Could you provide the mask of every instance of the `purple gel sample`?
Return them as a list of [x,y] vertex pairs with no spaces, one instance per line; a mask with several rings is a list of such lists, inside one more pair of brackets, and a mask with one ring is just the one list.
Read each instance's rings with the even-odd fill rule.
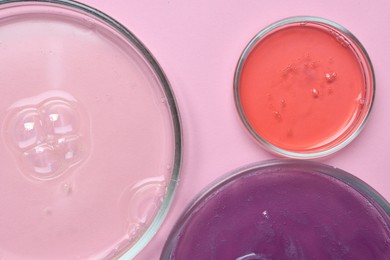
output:
[[242,260],[269,259],[390,259],[390,229],[389,204],[365,183],[338,169],[313,162],[287,162],[258,165],[242,170],[223,180],[198,199],[180,220],[172,232],[161,258],[181,260],[200,259]]

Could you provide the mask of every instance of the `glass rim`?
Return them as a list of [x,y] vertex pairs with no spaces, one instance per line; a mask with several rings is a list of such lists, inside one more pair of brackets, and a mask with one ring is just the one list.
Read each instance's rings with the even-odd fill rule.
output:
[[140,54],[155,76],[159,83],[165,96],[169,108],[169,112],[174,136],[174,147],[173,164],[171,170],[171,177],[168,184],[163,201],[153,220],[143,233],[130,248],[126,248],[124,252],[118,252],[118,258],[132,259],[141,252],[154,236],[157,232],[162,224],[170,208],[179,179],[180,172],[182,161],[182,132],[180,115],[175,97],[170,83],[161,67],[153,55],[135,35],[123,25],[110,16],[99,10],[85,4],[71,0],[4,0],[0,2],[0,8],[5,5],[10,4],[45,4],[61,6],[80,11],[86,14],[91,15],[103,23],[109,26],[126,39]]
[[296,170],[309,171],[333,178],[347,185],[358,193],[367,200],[371,202],[380,216],[390,217],[390,203],[384,197],[368,184],[361,179],[339,168],[315,161],[290,159],[291,158],[282,158],[252,163],[235,169],[221,176],[205,187],[190,201],[173,226],[164,246],[160,258],[162,260],[168,260],[170,256],[183,227],[185,227],[193,214],[202,208],[213,195],[217,193],[227,185],[242,177],[252,175],[251,171],[257,170],[262,172],[253,174],[258,175],[277,172],[277,170]]
[[[263,147],[270,152],[290,158],[301,159],[314,159],[324,157],[333,154],[346,146],[357,137],[366,124],[371,113],[375,98],[376,86],[375,75],[372,63],[367,52],[361,43],[348,29],[337,23],[324,18],[313,16],[295,16],[283,19],[269,25],[264,28],[254,36],[246,46],[241,54],[236,67],[233,82],[233,92],[236,109],[242,122],[253,138]],[[307,152],[304,151],[300,152],[281,148],[269,142],[254,130],[244,113],[240,95],[240,79],[243,67],[249,54],[257,44],[261,40],[270,33],[279,28],[294,23],[313,23],[319,25],[327,26],[332,28],[348,37],[358,49],[351,48],[357,53],[362,55],[365,60],[364,62],[356,56],[356,58],[360,63],[364,63],[368,69],[363,71],[365,83],[364,90],[369,89],[372,93],[369,102],[366,102],[367,111],[352,121],[358,121],[361,119],[356,129],[352,129],[353,133],[348,133],[346,138],[345,138],[339,143],[321,151]],[[347,133],[350,128],[350,126],[337,136],[339,137]],[[367,74],[370,74],[371,78],[371,84],[367,85]],[[336,138],[326,143],[329,144],[333,143],[338,139]]]

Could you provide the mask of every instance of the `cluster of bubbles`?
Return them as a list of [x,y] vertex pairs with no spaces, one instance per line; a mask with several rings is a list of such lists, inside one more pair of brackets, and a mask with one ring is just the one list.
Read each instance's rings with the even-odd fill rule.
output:
[[38,104],[30,104],[26,106],[13,108],[8,117],[6,125],[6,139],[15,155],[21,162],[22,170],[27,172],[34,177],[40,179],[49,179],[57,176],[70,167],[76,164],[82,160],[83,142],[83,134],[81,130],[81,117],[79,111],[68,101],[60,99],[50,99]]

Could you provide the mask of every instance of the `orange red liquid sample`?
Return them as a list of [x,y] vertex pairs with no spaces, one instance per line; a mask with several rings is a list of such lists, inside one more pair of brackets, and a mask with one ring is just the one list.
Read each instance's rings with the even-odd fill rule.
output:
[[365,77],[359,60],[348,40],[333,30],[298,23],[294,25],[289,25],[269,33],[252,48],[242,66],[239,82],[239,101],[247,121],[252,129],[266,142],[281,149],[297,152],[321,151],[328,149],[330,143],[340,142],[350,131],[360,116],[362,108],[367,101]]

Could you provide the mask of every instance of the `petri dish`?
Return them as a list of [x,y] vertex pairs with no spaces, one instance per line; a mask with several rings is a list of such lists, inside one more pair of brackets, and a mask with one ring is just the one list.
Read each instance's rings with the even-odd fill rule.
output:
[[166,242],[161,258],[165,260],[184,259],[227,259],[244,260],[267,259],[387,259],[390,254],[390,204],[367,184],[348,173],[339,169],[316,162],[286,159],[253,164],[239,169],[217,181],[198,196],[179,219]]
[[234,80],[234,91],[236,107],[243,123],[258,143],[270,151],[288,157],[302,159],[318,158],[334,153],[349,144],[358,134],[365,124],[372,108],[375,90],[375,82],[373,68],[367,53],[357,38],[342,26],[326,19],[314,17],[292,17],[277,22],[260,31],[245,48],[238,62]]
[[76,2],[51,0],[47,1],[1,1],[0,8],[0,121],[1,130],[0,161],[1,165],[0,184],[0,203],[2,211],[0,218],[0,259],[92,259],[133,258],[146,244],[157,231],[166,214],[177,183],[181,159],[181,131],[178,112],[170,84],[159,65],[151,54],[137,38],[117,21],[97,10]]

